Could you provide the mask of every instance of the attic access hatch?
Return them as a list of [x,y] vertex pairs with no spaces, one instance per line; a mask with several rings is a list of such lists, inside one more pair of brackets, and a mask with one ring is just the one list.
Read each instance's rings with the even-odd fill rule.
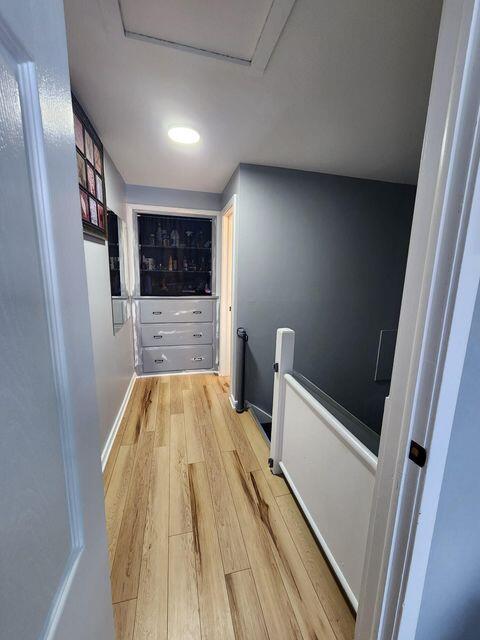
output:
[[178,0],[174,3],[163,0],[118,0],[124,33],[126,37],[187,51],[194,54],[223,59],[227,62],[246,66],[259,73],[263,73],[285,26],[294,4],[296,0],[245,0],[240,3],[235,0],[213,0],[207,3],[199,3],[194,0]]

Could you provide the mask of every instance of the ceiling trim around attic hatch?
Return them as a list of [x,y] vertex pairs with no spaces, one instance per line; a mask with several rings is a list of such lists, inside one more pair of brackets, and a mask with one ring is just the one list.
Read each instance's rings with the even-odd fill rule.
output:
[[118,5],[124,36],[128,38],[142,41],[148,43],[167,47],[206,57],[220,59],[226,62],[243,66],[260,75],[264,72],[288,20],[296,0],[273,0],[268,14],[259,36],[252,59],[246,59],[207,49],[197,47],[184,43],[169,40],[130,31],[126,27],[120,0],[118,0]]

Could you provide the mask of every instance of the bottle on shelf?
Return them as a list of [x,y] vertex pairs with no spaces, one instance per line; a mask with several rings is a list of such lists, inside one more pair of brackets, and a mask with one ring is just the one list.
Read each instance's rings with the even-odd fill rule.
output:
[[[141,268],[141,295],[172,296],[191,295],[208,296],[212,294],[211,270],[212,266],[212,231],[207,222],[185,217],[147,215],[139,217],[139,232],[138,236],[141,241],[138,254]],[[111,270],[117,272],[118,264],[114,258],[110,263]]]
[[151,271],[155,270],[155,261],[153,257],[149,257],[148,259],[147,257],[147,268],[150,272]]
[[179,243],[179,233],[177,229],[175,227],[170,234],[171,244],[172,247],[178,247]]

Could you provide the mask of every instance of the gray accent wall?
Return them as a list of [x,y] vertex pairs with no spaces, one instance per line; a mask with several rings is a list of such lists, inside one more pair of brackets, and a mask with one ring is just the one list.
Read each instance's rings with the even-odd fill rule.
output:
[[249,335],[246,364],[246,400],[271,414],[273,390],[272,364],[274,360],[275,335],[277,327],[290,327],[296,331],[295,368],[362,421],[379,432],[388,384],[374,382],[379,335],[382,329],[397,329],[416,187],[390,183],[270,167],[242,164],[231,180],[223,198],[224,203],[234,193],[238,193],[238,324],[245,327]]
[[221,207],[221,200],[222,194],[218,193],[212,193],[184,190],[152,187],[136,185],[126,185],[126,196],[128,204],[156,205],[160,206],[208,210],[219,211]]
[[479,467],[480,433],[479,426],[480,404],[479,386],[480,374],[480,293],[477,298],[457,404],[428,564],[421,607],[415,640],[478,640],[480,623],[480,479]]

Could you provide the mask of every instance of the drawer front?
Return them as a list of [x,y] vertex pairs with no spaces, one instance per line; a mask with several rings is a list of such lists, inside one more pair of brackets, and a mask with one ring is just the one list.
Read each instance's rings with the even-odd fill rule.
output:
[[142,325],[141,329],[142,341],[142,346],[147,347],[204,344],[212,344],[213,340],[213,325],[205,323],[171,323],[173,324]]
[[172,346],[163,348],[159,347],[143,348],[143,367],[144,373],[165,372],[170,372],[197,369],[212,369],[213,357],[212,346],[208,345],[194,345],[190,346]]
[[173,323],[180,322],[184,323],[191,322],[211,322],[213,319],[213,300],[140,300],[140,317],[141,323]]

